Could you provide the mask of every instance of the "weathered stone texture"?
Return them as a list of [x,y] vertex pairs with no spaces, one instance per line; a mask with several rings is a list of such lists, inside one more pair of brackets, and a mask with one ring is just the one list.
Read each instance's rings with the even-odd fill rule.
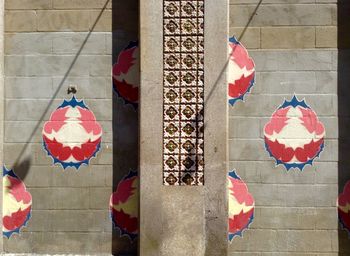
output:
[[[255,219],[250,229],[246,230],[242,238],[236,238],[230,246],[230,255],[295,256],[338,255],[339,250],[346,254],[347,250],[339,247],[338,242],[344,234],[338,235],[338,222],[336,204],[338,193],[338,99],[337,95],[338,79],[338,52],[332,49],[337,48],[337,0],[230,0],[230,32],[241,38],[255,62],[257,71],[256,84],[251,93],[245,98],[245,102],[238,102],[230,110],[229,130],[230,134],[230,169],[236,169],[238,173],[247,184],[256,201]],[[275,162],[265,150],[263,130],[271,115],[283,102],[285,98],[290,99],[295,93],[300,99],[305,98],[308,104],[315,110],[326,129],[326,146],[321,155],[312,166],[305,167],[303,171],[295,170],[286,171],[283,166],[275,166]]]
[[[3,251],[15,253],[44,253],[57,254],[61,253],[100,254],[111,254],[112,246],[112,223],[108,213],[109,199],[113,189],[113,178],[112,165],[113,157],[111,71],[112,56],[111,15],[111,0],[106,9],[102,9],[107,1],[23,0],[6,0],[5,5],[6,10],[5,21],[5,103],[4,146],[5,150],[4,161],[8,168],[15,167],[15,170],[24,181],[33,197],[33,216],[21,235],[5,241]],[[89,166],[82,166],[79,171],[68,169],[64,171],[61,167],[53,165],[51,159],[43,149],[41,132],[44,123],[63,100],[72,97],[66,93],[70,84],[76,84],[78,89],[77,98],[83,98],[88,106],[94,113],[103,128],[102,147],[96,158],[92,159]],[[125,246],[127,239],[120,243]],[[89,33],[92,28],[96,29]]]

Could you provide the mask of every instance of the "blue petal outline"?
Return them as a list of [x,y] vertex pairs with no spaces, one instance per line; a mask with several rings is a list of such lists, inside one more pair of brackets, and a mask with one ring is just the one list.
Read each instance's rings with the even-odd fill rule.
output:
[[300,106],[308,109],[312,109],[306,104],[305,99],[304,97],[304,99],[300,101],[294,93],[292,100],[291,98],[291,101],[287,101],[286,98],[283,103],[278,109],[287,108],[285,107],[291,106],[295,108],[295,107]]
[[43,146],[48,156],[49,156],[52,158],[54,166],[56,164],[57,164],[61,165],[64,170],[68,168],[69,167],[75,168],[77,171],[82,165],[86,165],[88,166],[90,161],[98,155],[96,154],[100,151],[101,145],[101,141],[97,146],[97,147],[95,151],[91,157],[83,161],[79,162],[76,163],[72,162],[67,163],[60,160],[54,157],[50,152],[47,147],[47,145],[44,140],[43,142]]
[[266,142],[265,143],[265,148],[271,158],[273,158],[276,162],[276,166],[281,165],[283,165],[286,169],[288,171],[293,168],[298,169],[301,171],[303,171],[306,165],[308,165],[312,166],[315,159],[320,157],[320,155],[323,151],[325,146],[325,142],[322,143],[320,149],[314,158],[311,159],[304,163],[295,163],[291,164],[285,163],[283,161],[276,159],[273,155]]
[[[128,105],[132,105],[135,111],[137,111],[139,103],[132,102],[126,99],[121,95],[119,93],[116,89],[114,84],[113,73],[112,76],[112,86],[113,90],[118,97],[119,98],[123,100],[124,104]],[[127,47],[126,47],[118,54],[117,61],[119,60],[120,53],[124,51],[136,47],[134,48],[139,47],[139,41],[137,40],[133,41],[130,41]],[[123,82],[126,82],[124,79]]]
[[[4,237],[5,237],[8,239],[14,234],[20,234],[20,230],[25,227],[27,226],[28,222],[30,219],[32,215],[32,205],[29,207],[31,207],[30,211],[27,216],[22,226],[19,227],[11,231],[6,232],[4,231],[2,232]],[[7,176],[6,175],[16,178],[22,182],[23,182],[14,172],[12,169],[7,169],[5,165],[3,167],[3,177]]]
[[[235,236],[243,237],[244,230],[245,231],[246,231],[252,223],[254,219],[255,213],[255,205],[254,203],[253,213],[249,220],[247,224],[241,231],[234,233],[228,233],[228,239],[231,244]],[[234,169],[228,173],[229,175],[229,177],[231,177],[235,179],[237,179],[242,181],[241,177],[238,175],[235,169]],[[246,183],[247,189],[248,187]],[[248,191],[249,193],[249,188]]]
[[238,174],[237,174],[235,169],[233,169],[233,170],[229,172],[229,176],[235,179],[242,180]]
[[64,100],[63,102],[57,109],[63,108],[69,106],[73,107],[73,108],[77,106],[82,107],[80,108],[88,109],[88,108],[84,102],[84,100],[78,101],[74,95],[73,95],[71,99],[69,100]]
[[[250,83],[249,87],[248,87],[246,92],[239,97],[237,98],[230,98],[228,101],[231,106],[233,106],[236,102],[240,100],[244,102],[244,96],[245,96],[250,93],[252,89],[255,84],[256,76],[256,71],[254,70],[254,76]],[[240,45],[245,48],[248,53],[248,55],[252,60],[254,64],[254,68],[255,68],[255,63],[253,59],[254,58],[251,58],[247,49],[237,40],[235,36],[234,36],[230,38],[229,37],[229,42],[232,43],[237,44],[235,45]]]
[[[133,241],[137,238],[139,234],[133,234],[128,232],[124,230],[120,227],[118,225],[114,220],[113,218],[113,214],[110,208],[109,210],[109,215],[111,220],[113,224],[113,228],[119,230],[122,238],[122,236],[124,236],[128,237],[131,241]],[[134,177],[138,177],[138,172],[136,171],[130,170],[128,174],[123,177],[119,182],[117,188],[121,182]],[[113,195],[114,191],[112,194]],[[139,222],[139,217],[138,220]]]

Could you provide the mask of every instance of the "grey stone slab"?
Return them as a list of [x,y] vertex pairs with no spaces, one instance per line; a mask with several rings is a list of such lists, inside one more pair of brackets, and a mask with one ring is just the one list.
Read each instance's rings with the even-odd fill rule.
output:
[[9,99],[19,98],[22,99],[34,99],[51,98],[54,93],[52,82],[52,79],[49,77],[42,77],[5,77],[5,88],[6,98]]
[[334,17],[333,13],[336,8],[336,4],[325,4],[321,5],[311,4],[306,5],[300,4],[282,4],[266,5],[261,5],[254,16],[254,11],[257,5],[230,5],[230,22],[231,26],[243,27],[247,25],[251,17],[253,16],[250,26],[274,26],[301,25],[305,26],[314,25],[332,25],[336,23],[336,17]]
[[112,234],[105,232],[90,233],[82,232],[25,232],[20,236],[16,236],[12,239],[5,241],[4,248],[4,252],[21,253],[56,254],[90,254],[94,255],[101,254],[111,254],[111,248]]
[[[287,207],[289,208],[281,207],[257,207],[255,211],[255,215],[254,228],[261,229],[276,229],[291,230],[289,229],[298,230],[311,230],[316,228],[316,221],[319,211],[318,209],[310,207],[306,208],[296,207]],[[332,227],[334,230],[337,226]]]
[[33,202],[33,210],[46,210],[63,209],[61,210],[70,209],[70,210],[77,209],[89,209],[90,205],[90,196],[89,198],[90,188],[72,188],[62,187],[60,188],[30,188],[28,189],[34,199]]
[[[229,108],[229,112],[230,116],[247,117],[271,117],[271,116],[279,106],[281,106],[285,100],[291,100],[294,94],[284,95],[262,94],[258,95],[252,94],[247,97],[245,102],[238,101],[234,106]],[[316,113],[320,117],[326,116],[331,117],[337,116],[338,106],[338,100],[335,94],[328,95],[330,94],[309,95],[297,94],[296,96],[302,101],[305,97],[306,102]]]
[[333,56],[334,51],[330,50],[282,50],[278,51],[272,50],[250,50],[250,56],[254,59],[256,66],[256,71],[318,71],[325,70],[329,71],[333,70]]
[[259,118],[239,117],[231,117],[229,120],[229,137],[232,138],[259,138],[260,136],[260,122]]
[[89,190],[88,196],[89,204],[89,208],[92,209],[106,209],[109,205],[110,197],[112,193],[112,188],[105,188],[107,187],[102,188],[94,187],[90,187]]
[[90,211],[82,210],[36,210],[32,211],[32,217],[25,231],[32,232],[103,232],[108,230],[111,231],[112,224],[109,215],[108,209],[106,206],[106,210],[88,210]]
[[5,71],[6,76],[61,76],[68,74],[72,76],[89,76],[89,65],[90,65],[88,56],[79,56],[75,61],[75,56],[48,56],[44,55],[40,56],[25,56],[21,55],[15,56],[11,55],[5,57],[5,64],[7,68]]
[[286,72],[274,71],[258,72],[256,78],[256,83],[252,90],[252,94],[270,93],[273,94],[284,94],[288,93],[293,94],[335,94],[337,91],[337,73],[333,71],[288,71]]
[[[24,99],[19,100],[6,100],[6,110],[5,114],[6,120],[11,121],[30,121],[39,120],[45,112],[45,115],[43,119],[44,121],[48,120],[51,114],[62,102],[62,100],[55,100],[51,103],[49,99],[32,100]],[[85,101],[90,110],[94,112],[97,121],[110,121],[112,118],[112,100],[107,99],[91,100]]]
[[87,60],[89,63],[89,71],[91,76],[110,76],[112,71],[112,56],[110,55],[100,55],[96,56],[89,56]]
[[[85,99],[102,99],[111,98],[111,94],[107,96],[107,90],[112,90],[112,83],[111,76],[107,77],[69,77],[65,79],[62,77],[53,77],[53,86],[55,93],[59,86],[61,86],[57,95],[57,97],[61,98],[65,98],[69,97],[67,94],[67,89],[69,85],[77,85],[78,97],[81,97]],[[50,94],[46,96],[51,96]]]
[[[105,165],[93,165],[81,167],[79,171],[73,169],[69,169],[65,171],[59,166],[37,166],[33,165],[35,166],[31,166],[23,179],[27,187],[45,188],[50,187],[74,187],[78,188],[89,187],[112,187],[112,181],[110,178],[110,173],[112,173],[111,166]],[[18,170],[16,168],[18,174],[22,173],[22,169]]]
[[52,54],[52,34],[48,33],[7,33],[5,37],[5,55],[25,55],[46,54]]
[[52,45],[53,45],[52,49],[53,53],[58,54],[65,54],[63,55],[71,54],[77,54],[81,49],[81,54],[86,55],[92,54],[101,55],[111,53],[111,51],[107,52],[106,49],[106,37],[107,33],[101,33],[95,32],[91,33],[75,33],[52,33]]

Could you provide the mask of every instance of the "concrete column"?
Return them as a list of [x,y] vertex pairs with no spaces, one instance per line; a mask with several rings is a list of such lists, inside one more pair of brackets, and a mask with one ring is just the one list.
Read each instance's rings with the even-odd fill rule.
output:
[[228,0],[207,0],[205,3],[205,109],[205,153],[205,207],[206,247],[205,256],[216,256],[227,255],[228,204],[227,197],[228,149],[228,109],[226,68],[228,63],[228,19],[229,5]]
[[205,127],[205,185],[195,187],[163,186],[163,150],[162,146],[163,128],[163,6],[162,0],[140,0],[140,30],[141,64],[140,115],[140,255],[145,256],[169,255],[180,256],[200,256],[204,255],[213,256],[223,256],[227,254],[227,204],[226,195],[227,155],[227,88],[225,70],[227,60],[228,4],[228,0],[205,0],[205,115],[204,119]]

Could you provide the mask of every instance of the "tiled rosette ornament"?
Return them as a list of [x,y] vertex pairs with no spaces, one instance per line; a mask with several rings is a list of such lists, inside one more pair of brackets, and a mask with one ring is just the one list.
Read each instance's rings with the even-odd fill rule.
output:
[[255,81],[255,65],[253,59],[249,56],[248,52],[244,46],[234,37],[229,39],[229,57],[230,55],[228,66],[228,88],[229,104],[233,105],[239,100],[243,100],[244,96],[251,90],[254,85]]
[[9,238],[16,233],[20,233],[21,228],[25,227],[31,216],[32,204],[32,196],[27,190],[25,185],[14,172],[3,167],[3,227],[3,236]]
[[113,73],[113,87],[115,92],[127,103],[133,105],[136,110],[138,105],[139,95],[140,73],[140,65],[139,48],[138,41],[132,41],[126,48],[121,51],[118,57],[117,61],[113,66],[112,75]]
[[44,149],[47,151],[48,155],[52,157],[54,164],[60,164],[65,169],[69,167],[78,169],[83,164],[88,165],[91,159],[96,156],[101,147],[102,131],[101,125],[97,122],[94,114],[86,105],[83,100],[77,100],[74,95],[70,100],[64,100],[62,104],[52,113],[49,121],[45,123],[42,132]]
[[235,236],[242,236],[244,230],[247,229],[252,222],[254,218],[254,214],[255,202],[253,196],[249,193],[248,188],[244,181],[238,176],[235,170],[229,172],[228,179],[229,206],[229,231],[228,238],[231,243]]
[[344,192],[339,195],[337,204],[338,206],[338,215],[340,223],[343,229],[345,229],[348,233],[350,238],[350,181],[348,181],[345,186],[343,191]]
[[271,157],[275,159],[277,165],[284,165],[286,169],[296,168],[302,171],[306,165],[312,165],[315,158],[319,156],[324,147],[325,131],[325,127],[319,120],[316,113],[306,104],[305,100],[299,101],[295,95],[290,102],[285,100],[283,104],[274,112],[270,120],[266,125],[264,129],[265,146]]
[[163,13],[163,30],[164,34],[163,49],[163,90],[164,94],[163,101],[164,110],[163,115],[163,184],[170,186],[197,186],[204,185],[204,79],[204,0],[191,1],[181,0],[176,1],[172,0],[164,0],[163,3],[164,8]]
[[120,181],[115,192],[112,195],[110,199],[110,206],[109,204],[110,213],[114,226],[120,230],[121,234],[126,236],[133,240],[138,236],[138,199],[139,195],[138,188],[138,182],[139,180],[137,172],[132,171]]

